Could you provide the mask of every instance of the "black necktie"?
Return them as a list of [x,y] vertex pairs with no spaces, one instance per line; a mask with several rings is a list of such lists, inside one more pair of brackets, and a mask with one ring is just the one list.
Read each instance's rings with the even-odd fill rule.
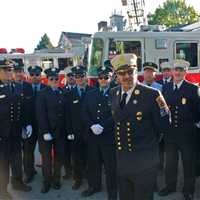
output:
[[10,89],[12,94],[14,94],[15,86],[13,82],[11,82],[10,85]]
[[126,101],[127,93],[123,93],[122,98],[120,102],[120,106],[122,110],[126,104]]
[[177,92],[178,91],[178,87],[175,83],[174,92]]
[[80,95],[81,97],[84,96],[84,88],[80,88]]
[[100,88],[100,91],[101,95],[104,95],[104,89]]
[[37,92],[37,86],[35,84],[34,89],[34,96],[36,96]]

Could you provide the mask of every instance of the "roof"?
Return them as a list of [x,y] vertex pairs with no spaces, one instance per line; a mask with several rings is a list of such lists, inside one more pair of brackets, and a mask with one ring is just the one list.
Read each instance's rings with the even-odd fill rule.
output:
[[62,32],[62,34],[64,34],[67,38],[72,39],[76,39],[80,40],[84,37],[90,37],[93,35],[89,34],[82,33],[68,32]]
[[190,31],[194,31],[200,29],[200,21],[190,24],[179,25],[175,27],[170,27],[172,28],[167,29],[167,31],[187,31],[185,32]]

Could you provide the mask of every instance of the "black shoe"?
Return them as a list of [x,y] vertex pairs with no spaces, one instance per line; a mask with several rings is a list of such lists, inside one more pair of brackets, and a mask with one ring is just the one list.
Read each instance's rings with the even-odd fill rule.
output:
[[97,189],[90,187],[89,188],[81,193],[82,198],[83,197],[87,197],[92,196],[92,195],[101,191],[100,189]]
[[193,200],[193,195],[191,194],[184,194],[184,200]]
[[51,185],[50,183],[43,183],[42,190],[41,188],[41,193],[45,193],[49,192]]
[[31,183],[34,179],[34,175],[30,175],[32,176],[25,176],[24,181],[26,183]]
[[162,189],[158,194],[160,195],[158,196],[166,196],[172,193],[176,192],[176,190],[170,189],[166,187],[167,188]]
[[4,191],[2,192],[1,190],[0,195],[0,199],[5,200],[12,200],[12,196],[8,191]]
[[82,183],[82,181],[80,180],[76,180],[73,185],[72,188],[72,190],[77,190],[81,187]]
[[27,185],[24,183],[22,182],[24,181],[20,181],[18,182],[13,184],[12,187],[14,190],[26,192],[30,192],[32,189],[32,187]]
[[55,190],[59,190],[61,187],[61,183],[59,182],[54,182],[52,186]]

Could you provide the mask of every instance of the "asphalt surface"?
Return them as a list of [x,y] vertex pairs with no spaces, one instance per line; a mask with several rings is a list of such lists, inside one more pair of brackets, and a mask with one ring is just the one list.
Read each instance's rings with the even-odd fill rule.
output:
[[[35,177],[34,181],[30,184],[32,187],[32,191],[27,193],[23,192],[19,192],[13,191],[9,184],[9,191],[10,191],[12,195],[14,200],[107,200],[106,195],[106,193],[105,184],[103,184],[102,192],[96,194],[91,197],[87,198],[83,198],[79,195],[83,190],[87,188],[87,184],[85,179],[83,186],[77,191],[73,191],[71,188],[73,183],[72,179],[66,180],[62,180],[62,188],[59,190],[50,189],[49,193],[45,194],[40,193],[41,188],[42,184],[42,179],[41,168],[36,167],[37,173],[38,173]],[[182,168],[180,164],[179,171],[179,175],[177,189],[177,193],[172,194],[166,197],[159,197],[157,193],[154,194],[154,200],[182,200],[183,198],[181,191],[182,190],[183,182]],[[158,176],[158,187],[159,189],[163,188],[164,184],[164,176],[162,171],[159,171]],[[195,200],[200,200],[200,178],[198,178],[196,182],[196,185]],[[37,152],[36,155],[37,159],[39,159],[39,155]]]

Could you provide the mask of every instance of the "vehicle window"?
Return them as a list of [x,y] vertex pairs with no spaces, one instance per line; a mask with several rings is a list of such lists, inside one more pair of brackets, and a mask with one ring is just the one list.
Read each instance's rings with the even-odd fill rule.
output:
[[138,59],[137,61],[138,65],[138,70],[141,71],[142,67],[142,57],[141,46],[141,42],[139,41],[115,41],[114,39],[110,39],[109,42],[109,53],[108,58],[111,59],[116,55],[126,53],[132,53],[136,55]]
[[181,58],[179,59],[184,59],[189,62],[190,62],[190,67],[194,67],[198,65],[198,45],[199,44],[191,42],[193,43],[176,43],[176,57],[174,58],[178,59]]

